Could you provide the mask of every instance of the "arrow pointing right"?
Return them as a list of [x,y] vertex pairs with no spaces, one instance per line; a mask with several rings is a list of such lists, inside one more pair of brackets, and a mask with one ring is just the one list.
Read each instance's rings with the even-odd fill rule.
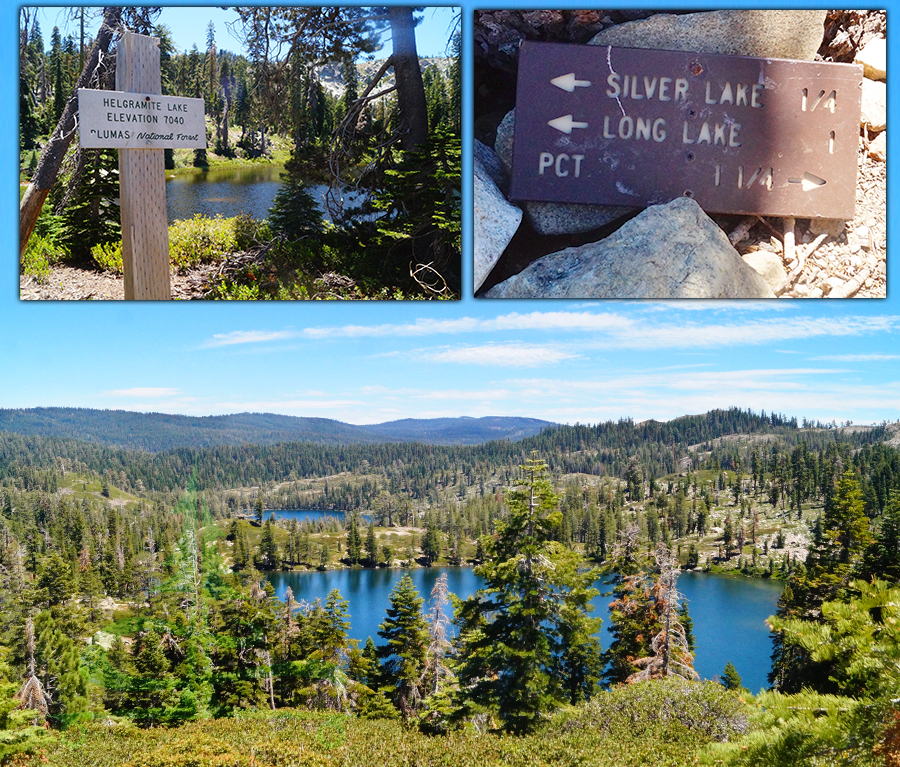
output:
[[802,178],[798,179],[789,177],[788,182],[792,184],[800,184],[803,191],[807,192],[820,187],[826,184],[826,180],[819,177],[809,172],[805,172]]
[[574,91],[575,87],[589,87],[592,82],[585,80],[577,80],[574,72],[573,72],[551,79],[550,83],[570,93]]
[[569,114],[549,121],[547,124],[563,133],[570,134],[574,128],[584,129],[588,127],[588,123],[573,121],[573,115]]

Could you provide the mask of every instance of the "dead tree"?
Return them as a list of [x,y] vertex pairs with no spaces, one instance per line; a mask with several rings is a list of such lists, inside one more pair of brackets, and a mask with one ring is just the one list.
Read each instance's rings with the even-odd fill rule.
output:
[[35,671],[35,642],[33,619],[29,617],[26,622],[25,633],[25,644],[27,668],[25,682],[13,698],[18,701],[18,709],[33,710],[37,712],[33,723],[37,726],[39,718],[38,714],[46,720],[51,702],[51,696],[44,687]]
[[90,87],[97,75],[102,58],[107,54],[112,40],[121,25],[122,7],[107,7],[101,25],[89,56],[57,125],[42,152],[32,179],[20,203],[20,258],[26,247],[44,203],[57,178],[62,164],[77,127],[78,102],[77,97],[78,89]]
[[679,570],[676,555],[663,543],[659,543],[655,555],[660,572],[654,591],[657,612],[662,625],[661,629],[651,640],[652,655],[634,661],[633,664],[641,669],[625,679],[628,683],[675,676],[696,681],[700,678],[693,666],[693,655],[689,648],[686,632],[678,617],[679,600],[681,596],[676,587]]

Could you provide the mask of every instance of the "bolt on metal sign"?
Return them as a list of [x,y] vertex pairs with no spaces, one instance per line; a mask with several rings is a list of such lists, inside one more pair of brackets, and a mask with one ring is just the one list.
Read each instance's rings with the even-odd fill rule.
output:
[[520,49],[512,175],[510,197],[519,200],[637,206],[665,203],[680,196],[692,197],[708,212],[847,219],[854,215],[861,92],[863,72],[860,65],[819,63],[688,52],[524,42]]

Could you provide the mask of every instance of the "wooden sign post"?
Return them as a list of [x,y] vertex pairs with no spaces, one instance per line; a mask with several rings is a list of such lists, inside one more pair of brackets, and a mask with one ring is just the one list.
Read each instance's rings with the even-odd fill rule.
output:
[[159,42],[157,38],[125,32],[118,44],[116,67],[116,91],[79,90],[79,131],[81,147],[118,147],[124,287],[126,300],[169,300],[171,296],[164,159],[164,148],[175,147],[206,148],[204,104],[202,99],[162,96]]
[[[119,149],[123,269],[125,300],[170,300],[171,295],[164,159],[164,149]],[[158,39],[126,32],[119,41],[116,66],[116,88],[120,91],[157,95],[161,94],[160,52]]]

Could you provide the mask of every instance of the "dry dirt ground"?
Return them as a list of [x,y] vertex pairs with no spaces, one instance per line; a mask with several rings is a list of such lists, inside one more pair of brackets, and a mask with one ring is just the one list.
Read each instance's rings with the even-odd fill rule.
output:
[[[20,277],[20,296],[22,300],[124,300],[124,286],[123,277],[114,273],[91,269],[78,268],[65,265],[56,265],[51,270],[50,276],[43,282],[38,282],[30,277]],[[214,265],[204,265],[186,274],[172,275],[172,298],[184,300],[203,299],[208,279],[218,268]]]

